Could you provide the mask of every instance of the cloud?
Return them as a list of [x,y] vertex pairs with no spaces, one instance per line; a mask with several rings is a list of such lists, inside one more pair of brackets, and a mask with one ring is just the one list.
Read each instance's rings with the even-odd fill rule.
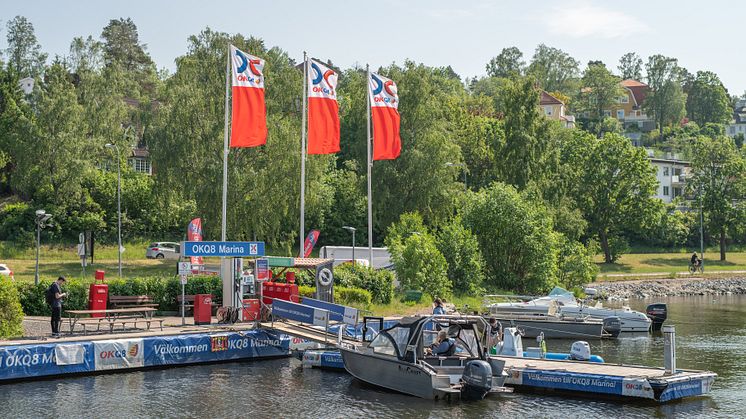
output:
[[543,20],[550,32],[554,34],[577,38],[592,37],[599,37],[608,39],[623,38],[648,31],[649,27],[636,17],[622,12],[603,8],[584,3],[558,6],[544,16]]

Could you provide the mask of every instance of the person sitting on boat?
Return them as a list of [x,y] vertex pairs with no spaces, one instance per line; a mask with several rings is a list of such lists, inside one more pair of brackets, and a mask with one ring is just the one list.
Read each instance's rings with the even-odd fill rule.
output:
[[697,254],[698,253],[694,252],[691,257],[690,261],[691,265],[695,267],[696,269],[701,263],[701,259],[699,259]]
[[439,298],[435,298],[434,302],[433,315],[442,315],[446,314],[443,304],[442,300]]
[[449,338],[445,330],[441,330],[438,334],[437,340],[428,348],[426,348],[426,354],[431,354],[437,356],[450,356],[454,354],[456,349],[456,344],[455,339]]

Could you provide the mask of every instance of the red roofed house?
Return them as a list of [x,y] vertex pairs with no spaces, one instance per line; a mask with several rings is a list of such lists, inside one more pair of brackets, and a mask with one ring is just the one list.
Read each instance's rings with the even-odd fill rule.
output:
[[635,80],[627,79],[620,82],[625,94],[616,99],[616,103],[608,110],[604,110],[604,115],[613,117],[619,120],[626,129],[631,125],[636,125],[639,130],[643,132],[649,132],[655,129],[655,121],[647,116],[643,110],[642,106],[649,90],[649,86],[644,83]]
[[565,115],[565,103],[543,90],[542,89],[540,99],[540,106],[543,113],[547,118],[560,121],[564,127],[571,128],[575,127],[575,117],[570,115]]

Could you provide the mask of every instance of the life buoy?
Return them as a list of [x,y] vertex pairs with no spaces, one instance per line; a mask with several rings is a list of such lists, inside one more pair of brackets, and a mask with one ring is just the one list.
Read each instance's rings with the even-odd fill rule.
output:
[[319,273],[318,276],[318,284],[324,287],[328,287],[332,284],[333,280],[333,274],[331,270],[327,268],[323,268]]

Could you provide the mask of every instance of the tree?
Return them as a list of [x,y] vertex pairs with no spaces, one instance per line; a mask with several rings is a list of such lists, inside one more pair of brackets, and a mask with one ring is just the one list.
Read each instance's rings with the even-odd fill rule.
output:
[[14,70],[21,78],[26,77],[39,77],[44,71],[47,54],[41,52],[41,47],[37,41],[34,31],[33,25],[24,16],[17,16],[6,24],[7,32],[7,38],[8,47],[6,53],[8,61],[8,66]]
[[541,44],[536,49],[531,62],[527,70],[527,74],[534,76],[538,81],[542,89],[549,91],[558,91],[568,94],[572,94],[576,88],[573,82],[578,76],[580,63],[562,50]]
[[461,219],[458,217],[443,226],[437,235],[437,247],[446,260],[448,268],[448,277],[454,292],[461,295],[477,295],[481,292],[481,288],[484,277],[484,261],[479,248],[479,244],[475,235],[464,226]]
[[509,47],[507,48],[503,48],[500,54],[492,58],[486,66],[487,74],[492,77],[507,78],[514,77],[522,74],[526,63],[522,60],[523,54],[517,47]]
[[719,78],[715,73],[707,71],[698,71],[689,91],[687,96],[686,105],[687,115],[689,119],[694,121],[701,126],[703,126],[708,123],[723,124],[730,121],[732,111],[728,94],[725,88]]
[[612,252],[614,239],[626,228],[633,228],[644,225],[652,207],[652,196],[657,186],[654,167],[650,164],[644,149],[633,146],[627,138],[616,134],[608,134],[599,140],[588,135],[578,134],[570,141],[563,145],[563,162],[571,168],[564,173],[577,207],[582,213],[588,224],[589,233],[597,236],[604,254],[606,263],[612,263],[618,255]]
[[[589,65],[582,76],[583,89],[580,90],[576,106],[581,112],[588,112],[590,119],[600,122],[604,117],[604,110],[609,110],[619,97],[624,94],[620,85],[620,79],[612,74],[603,64],[599,65]],[[601,124],[597,124],[596,134],[600,137],[601,133]]]
[[153,62],[149,56],[145,51],[145,44],[140,44],[137,28],[133,21],[129,18],[126,19],[121,18],[110,20],[109,24],[103,29],[101,37],[104,41],[103,48],[106,65],[111,65],[116,62],[121,65],[128,71],[132,71],[136,70],[143,71],[153,66]]
[[570,240],[561,235],[560,240],[560,251],[558,257],[558,276],[559,282],[569,289],[593,282],[600,268],[592,261],[597,249],[597,243],[592,241],[586,246],[579,242]]
[[621,74],[621,78],[624,80],[630,79],[640,81],[642,78],[642,73],[643,61],[637,53],[633,52],[625,53],[620,59],[618,68]]
[[677,59],[658,55],[649,57],[646,68],[648,83],[651,90],[646,97],[643,106],[648,114],[654,116],[659,128],[659,134],[663,135],[664,126],[679,122],[685,114],[685,106],[686,98],[681,85],[681,71]]
[[72,72],[79,73],[87,71],[98,71],[103,65],[103,44],[89,35],[86,39],[79,37],[74,38],[70,45],[69,54],[66,60],[68,66]]
[[727,137],[718,137],[714,138],[700,137],[694,143],[692,151],[692,165],[693,177],[688,186],[692,195],[696,196],[702,207],[708,223],[708,229],[719,236],[720,260],[725,262],[728,233],[732,231],[742,215],[737,204],[742,200],[746,191],[746,161],[736,148],[733,140]]
[[557,235],[552,228],[552,218],[541,203],[522,196],[514,187],[500,183],[494,183],[489,187],[471,195],[467,200],[463,219],[465,227],[476,234],[485,262],[487,282],[493,287],[520,292],[540,292],[548,290],[557,282]]

